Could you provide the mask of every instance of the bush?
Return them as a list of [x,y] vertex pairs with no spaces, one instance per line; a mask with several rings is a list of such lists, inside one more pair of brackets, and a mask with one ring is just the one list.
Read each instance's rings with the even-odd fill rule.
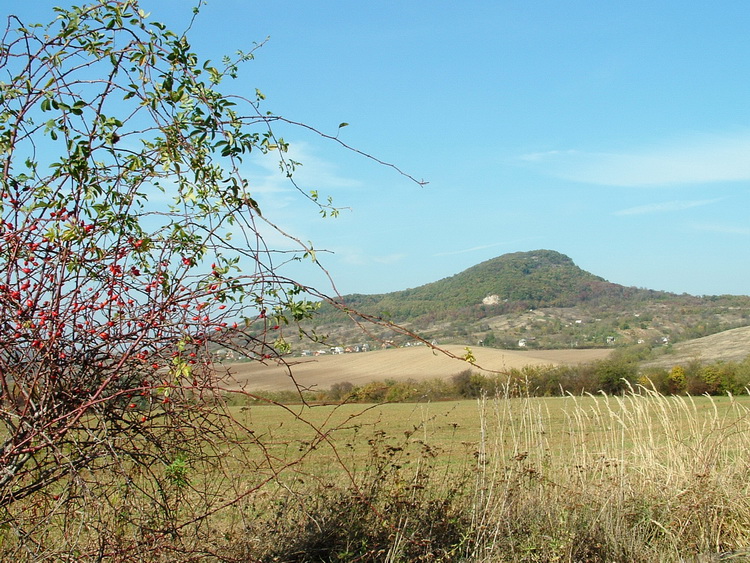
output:
[[339,382],[341,383],[336,383],[331,386],[330,390],[327,394],[326,398],[333,401],[346,401],[353,393],[356,387],[350,382]]
[[460,373],[453,376],[451,380],[457,396],[463,398],[478,398],[484,393],[492,393],[493,391],[487,378],[470,370],[465,370]]
[[289,489],[275,498],[272,518],[253,521],[242,535],[246,538],[261,538],[261,544],[240,539],[230,546],[231,555],[238,558],[249,557],[289,563],[317,561],[450,561],[465,547],[472,524],[470,513],[466,511],[465,496],[468,480],[459,478],[447,484],[435,474],[436,452],[424,444],[416,453],[414,447],[419,442],[397,441],[377,429],[370,440],[370,454],[365,465],[347,486],[342,487],[326,484],[312,492],[301,494]]
[[626,361],[614,359],[603,360],[595,364],[595,371],[597,378],[599,387],[598,391],[601,391],[607,394],[618,394],[628,389],[630,384],[635,382],[637,374],[637,369],[635,364]]
[[640,375],[637,381],[638,384],[645,388],[654,390],[659,393],[666,395],[670,395],[679,393],[679,391],[670,377],[670,372],[664,368],[649,368]]
[[[187,33],[174,33],[141,9],[137,0],[93,0],[86,5],[55,8],[48,25],[22,22],[8,15],[0,47],[0,168],[3,177],[0,192],[0,387],[2,394],[0,409],[0,540],[31,560],[97,560],[115,555],[123,561],[174,556],[188,561],[206,518],[252,491],[253,484],[239,490],[228,465],[227,448],[249,429],[239,424],[224,400],[230,394],[252,400],[215,359],[236,354],[252,361],[284,363],[291,346],[284,338],[303,334],[298,324],[312,316],[325,296],[290,276],[289,264],[305,259],[319,273],[312,249],[273,224],[273,213],[262,214],[247,173],[250,158],[269,158],[315,212],[334,216],[338,210],[296,184],[287,143],[270,128],[271,124],[315,131],[270,112],[260,91],[246,96],[226,93],[225,87],[254,54],[237,52],[214,64],[192,51]],[[258,474],[279,471],[264,444],[254,437],[232,452],[232,461]],[[198,466],[206,478],[192,481],[188,473]],[[37,531],[40,522],[57,531],[46,535]],[[196,16],[203,2],[194,2]]]

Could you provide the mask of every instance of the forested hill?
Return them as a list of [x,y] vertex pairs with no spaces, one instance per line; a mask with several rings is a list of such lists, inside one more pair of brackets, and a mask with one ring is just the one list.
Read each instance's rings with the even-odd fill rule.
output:
[[[423,337],[446,343],[474,343],[503,348],[533,348],[600,347],[615,345],[642,344],[658,347],[750,324],[750,296],[695,296],[622,286],[582,270],[567,256],[551,250],[537,250],[503,255],[479,264],[453,276],[411,289],[378,295],[346,295],[339,299],[349,309],[404,326]],[[333,341],[348,344],[362,341],[362,333],[339,311],[327,304],[311,320],[316,333],[326,335]],[[394,337],[384,331],[378,338],[390,340]],[[395,345],[404,345],[408,339],[396,339]]]
[[[581,269],[566,255],[549,249],[507,254],[481,263],[453,276],[415,288],[380,295],[347,295],[340,300],[354,310],[385,317],[394,322],[401,323],[420,320],[433,321],[452,316],[458,311],[470,308],[481,308],[499,314],[530,308],[592,306],[605,302],[609,306],[621,301],[673,299],[679,297],[668,293],[622,286],[605,280]],[[321,312],[326,321],[334,320],[331,311],[325,309]]]

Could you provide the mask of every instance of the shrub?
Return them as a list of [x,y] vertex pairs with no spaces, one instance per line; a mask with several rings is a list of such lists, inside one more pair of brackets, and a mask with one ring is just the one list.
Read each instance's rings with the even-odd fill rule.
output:
[[330,390],[327,394],[327,398],[333,401],[342,401],[346,400],[351,396],[354,391],[355,387],[351,382],[339,382],[341,383],[336,383],[331,386]]
[[480,397],[486,385],[486,378],[469,370],[465,370],[460,373],[455,375],[450,379],[455,389],[457,396],[464,398],[476,398]]
[[[305,259],[318,268],[313,249],[289,237],[275,249],[264,236],[275,229],[272,214],[262,214],[245,172],[250,155],[275,158],[282,174],[317,213],[334,216],[338,210],[294,184],[295,161],[288,159],[288,145],[270,126],[302,127],[267,110],[260,91],[247,96],[225,94],[225,86],[254,54],[239,52],[215,64],[194,54],[186,34],[172,32],[141,9],[137,0],[94,0],[84,7],[56,8],[50,25],[28,25],[9,15],[0,46],[0,170],[3,178],[0,193],[0,392],[0,530],[26,557],[53,560],[101,559],[115,553],[122,559],[190,557],[205,517],[251,493],[280,471],[257,435],[233,452],[231,460],[251,470],[260,484],[239,485],[232,479],[226,448],[248,429],[238,423],[224,401],[228,393],[249,397],[214,360],[220,351],[236,353],[253,361],[282,363],[290,348],[286,338],[315,312],[324,295],[289,276],[283,265]],[[47,535],[36,532],[40,521],[59,532]],[[195,471],[211,478],[187,479]]]
[[346,486],[325,483],[312,491],[299,492],[289,488],[275,499],[271,517],[250,522],[240,538],[230,545],[230,556],[259,558],[263,560],[285,562],[334,561],[451,561],[465,547],[472,524],[470,513],[466,511],[465,492],[468,481],[460,478],[446,483],[436,475],[434,463],[437,453],[427,445],[406,439],[397,440],[376,429],[369,440],[370,452],[365,464]]
[[596,363],[595,370],[598,380],[599,390],[607,394],[617,394],[622,392],[627,389],[629,384],[634,383],[636,379],[637,369],[635,365],[626,361],[614,359],[608,359]]

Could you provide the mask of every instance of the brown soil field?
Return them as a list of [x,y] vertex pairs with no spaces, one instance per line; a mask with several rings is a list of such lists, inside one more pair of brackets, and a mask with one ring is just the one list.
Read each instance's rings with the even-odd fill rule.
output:
[[[229,373],[226,383],[229,387],[244,388],[250,391],[276,391],[293,389],[295,380],[301,387],[327,389],[337,383],[349,382],[355,385],[362,385],[373,381],[442,378],[449,378],[468,369],[488,372],[495,371],[500,372],[529,365],[573,365],[606,358],[612,351],[607,349],[580,349],[529,351],[513,351],[488,348],[471,348],[476,360],[474,366],[456,358],[424,346],[417,346],[368,352],[289,359],[290,368],[276,365],[263,365],[254,362],[226,364]],[[444,350],[455,356],[462,356],[467,352],[464,346],[445,346]],[[290,375],[290,369],[294,379]]]

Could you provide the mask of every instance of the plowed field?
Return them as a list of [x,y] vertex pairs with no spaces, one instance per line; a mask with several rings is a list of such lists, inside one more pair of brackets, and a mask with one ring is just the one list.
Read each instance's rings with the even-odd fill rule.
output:
[[[289,358],[290,368],[274,365],[261,365],[254,362],[230,364],[228,385],[258,391],[271,391],[293,389],[294,385],[290,372],[294,374],[294,379],[300,386],[326,389],[335,383],[350,382],[355,385],[386,379],[403,380],[409,379],[420,380],[435,378],[448,378],[468,369],[477,371],[481,369],[500,372],[529,365],[570,365],[584,363],[607,357],[609,349],[522,351],[513,351],[484,348],[471,348],[476,360],[475,366],[440,352],[421,346],[357,353],[319,356],[312,358]],[[466,352],[463,346],[446,346],[444,350],[456,356],[463,356]]]

